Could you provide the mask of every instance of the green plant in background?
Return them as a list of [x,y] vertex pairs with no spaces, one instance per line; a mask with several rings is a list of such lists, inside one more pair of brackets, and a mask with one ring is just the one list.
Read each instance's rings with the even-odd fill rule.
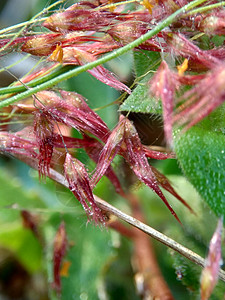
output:
[[[2,60],[11,52],[20,52],[40,58],[35,66],[25,75],[8,86],[0,88],[1,128],[0,136],[1,168],[1,221],[0,242],[3,257],[0,278],[2,282],[2,294],[29,299],[150,299],[223,299],[225,274],[220,268],[222,259],[221,246],[222,222],[225,210],[224,131],[224,66],[225,51],[223,39],[224,31],[224,2],[200,0],[153,1],[100,2],[94,1],[67,4],[59,0],[28,21],[0,31],[0,48]],[[15,286],[10,272],[5,272],[14,259],[24,279],[19,286]],[[171,249],[165,252],[165,246],[150,241],[146,233],[160,241]],[[88,222],[96,225],[86,224],[79,201],[87,216]],[[9,66],[1,69],[12,75]],[[205,256],[210,239],[209,254],[205,261]],[[122,82],[119,75],[132,83]],[[12,287],[11,292],[7,289],[9,281]],[[204,267],[202,274],[200,268],[192,262]],[[121,220],[133,225],[128,227]],[[164,205],[155,199],[160,197]],[[184,176],[194,185],[194,189]]]

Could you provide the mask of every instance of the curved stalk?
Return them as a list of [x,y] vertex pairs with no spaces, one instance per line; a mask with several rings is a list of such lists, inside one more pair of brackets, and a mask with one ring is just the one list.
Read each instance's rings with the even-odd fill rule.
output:
[[[100,198],[98,196],[94,195],[95,200],[98,206],[104,211],[108,214],[112,214],[129,224],[135,227],[144,232],[153,238],[157,240],[180,254],[196,264],[204,268],[205,266],[205,259],[199,255],[170,238],[153,228],[149,226],[129,215],[128,215]],[[68,183],[64,176],[52,169],[50,169],[49,177],[59,183],[68,188]],[[225,282],[225,271],[220,268],[219,275],[220,279]],[[28,163],[32,168],[36,168],[36,165],[29,161]]]
[[197,8],[192,10],[186,14],[186,16],[193,15],[200,13],[206,12],[206,11],[221,7],[225,5],[225,1],[220,1],[222,2],[216,3],[202,7]]
[[32,95],[40,91],[51,87],[63,81],[78,75],[86,71],[94,68],[126,53],[151,38],[170,25],[175,21],[178,16],[185,14],[190,10],[199,5],[207,1],[208,0],[196,0],[189,3],[172,14],[167,18],[163,21],[159,23],[156,27],[151,30],[137,39],[123,47],[112,52],[104,56],[97,60],[64,73],[52,79],[33,88],[31,88],[26,91],[4,100],[0,102],[0,108],[10,105],[16,102]]

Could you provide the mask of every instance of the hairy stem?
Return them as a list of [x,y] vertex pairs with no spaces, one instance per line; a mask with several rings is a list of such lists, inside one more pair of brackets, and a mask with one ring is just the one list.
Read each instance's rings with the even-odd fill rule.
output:
[[54,78],[60,74],[64,73],[69,70],[70,70],[75,67],[69,66],[58,66],[60,65],[57,66],[52,68],[51,72],[48,72],[49,74],[37,78],[31,81],[30,81],[23,85],[16,85],[18,86],[13,85],[8,87],[4,87],[0,89],[0,95],[9,94],[30,90],[31,87],[34,87],[39,85],[48,81],[52,78]]
[[225,5],[225,1],[220,1],[222,2],[216,3],[202,7],[197,8],[192,10],[186,14],[186,16],[189,15],[194,15],[198,13],[202,13],[207,11],[210,10],[221,7]]

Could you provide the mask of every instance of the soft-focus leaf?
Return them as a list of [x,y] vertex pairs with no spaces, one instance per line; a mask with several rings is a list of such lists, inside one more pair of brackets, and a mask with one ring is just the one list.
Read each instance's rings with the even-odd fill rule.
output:
[[36,207],[41,208],[45,207],[42,200],[34,190],[26,191],[26,189],[24,189],[23,182],[16,177],[11,177],[5,168],[0,168],[0,208],[9,207],[12,205],[16,205],[16,206],[24,209],[27,208],[34,208]]
[[[200,299],[200,281],[201,273],[202,269],[201,268],[179,254],[169,249],[169,253],[172,255],[173,263],[177,277],[177,278],[189,291],[190,295],[189,299],[196,300]],[[201,240],[194,239],[193,237],[188,235],[188,230],[184,233],[182,229],[177,227],[171,227],[170,229],[166,230],[166,234],[173,237],[177,241],[190,249],[203,256],[206,250],[206,246],[201,243]],[[210,298],[210,300],[214,300],[223,299],[224,292],[225,286],[224,282],[219,281]]]
[[[20,181],[16,178],[12,178],[4,168],[1,168],[0,177],[0,209],[1,207],[0,216],[0,246],[5,248],[13,253],[20,263],[24,266],[27,271],[32,273],[40,270],[42,261],[42,250],[41,245],[37,238],[34,235],[31,230],[27,229],[22,226],[22,219],[20,215],[20,209],[25,208],[29,209],[34,208],[43,208],[44,206],[41,200],[34,191],[32,193],[25,191]],[[14,209],[10,207],[14,204]]]
[[[64,260],[70,262],[70,266],[68,270],[68,276],[61,276],[62,284],[62,293],[61,300],[74,299],[89,299],[98,300],[98,292],[102,278],[102,273],[105,265],[112,255],[113,251],[110,232],[104,229],[102,231],[91,224],[86,225],[86,218],[80,219],[77,218],[72,215],[66,214],[63,218],[67,229],[68,247],[67,253]],[[50,219],[48,226],[45,227],[45,235],[48,245],[47,249],[48,263],[48,271],[49,281],[52,282],[52,256],[53,258],[52,244],[57,226],[61,223],[61,218],[59,214],[53,214]]]
[[[22,228],[21,223],[17,222],[12,223],[12,221],[9,223],[4,222],[4,225],[1,225],[0,236],[0,247],[3,247],[13,252],[15,256],[24,267],[27,271],[32,273],[38,271],[40,271],[41,267],[42,257],[42,251],[41,246],[39,242],[30,230]],[[9,215],[10,213],[8,210],[7,214]],[[6,211],[3,212],[6,213]]]

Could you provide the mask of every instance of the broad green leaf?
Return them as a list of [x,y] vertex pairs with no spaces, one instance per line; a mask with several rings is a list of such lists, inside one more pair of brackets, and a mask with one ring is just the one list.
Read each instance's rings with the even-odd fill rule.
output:
[[149,95],[149,87],[148,82],[153,75],[159,64],[161,60],[160,57],[160,53],[142,50],[134,51],[134,65],[136,77],[137,85],[130,96],[123,102],[119,109],[121,111],[135,112],[150,113],[162,113],[161,103],[159,101],[155,101],[153,97]]
[[200,194],[217,216],[223,216],[225,220],[225,117],[224,119],[225,111],[225,106],[222,106],[199,124],[193,127],[184,134],[180,135],[178,134],[175,139],[175,150],[180,164],[184,173]]
[[[155,99],[149,96],[149,87],[145,80],[141,81],[133,91],[131,95],[127,98],[121,106],[120,105],[119,111],[135,112],[136,113],[140,112],[143,113],[152,113],[157,114],[162,112],[161,103],[160,101],[155,101]],[[151,76],[147,75],[149,80]]]
[[133,52],[134,62],[134,67],[135,73],[137,78],[142,77],[143,77],[148,74],[146,73],[151,73],[156,70],[159,65],[161,61],[161,57],[159,52],[156,52],[144,50],[137,50]]

